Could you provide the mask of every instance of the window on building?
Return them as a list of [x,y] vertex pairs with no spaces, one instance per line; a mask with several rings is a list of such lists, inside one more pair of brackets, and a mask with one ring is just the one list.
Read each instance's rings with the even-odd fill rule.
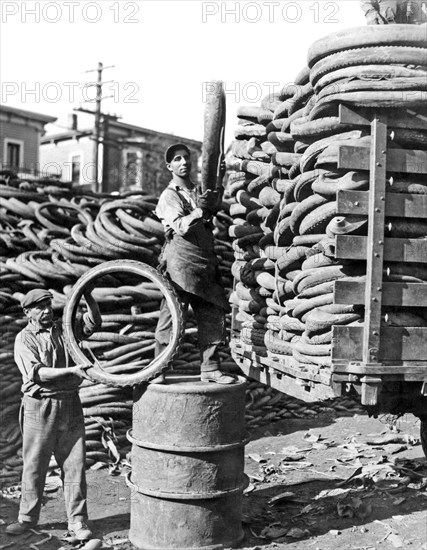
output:
[[142,151],[138,150],[125,150],[124,155],[125,186],[128,187],[142,188],[142,163],[143,155]]
[[6,164],[10,167],[17,168],[23,165],[23,143],[18,141],[6,140],[5,144],[6,150],[5,159],[6,157]]
[[70,160],[71,164],[71,180],[73,184],[80,184],[81,182],[81,173],[82,167],[81,156],[80,154],[78,155],[72,155]]

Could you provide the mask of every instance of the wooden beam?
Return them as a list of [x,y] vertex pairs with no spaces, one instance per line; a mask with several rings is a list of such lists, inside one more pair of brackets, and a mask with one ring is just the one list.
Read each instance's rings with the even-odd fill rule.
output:
[[[417,129],[427,131],[427,118],[426,116],[409,109],[405,109],[393,114],[392,118],[388,121],[389,128],[396,128]],[[339,109],[339,122],[343,124],[350,124],[358,126],[370,126],[372,115],[372,109],[364,109],[358,108],[357,112],[344,104],[340,104]]]
[[[427,283],[411,283],[383,282],[382,286],[383,288],[382,304],[386,306],[426,307],[427,307]],[[350,279],[341,279],[334,282],[334,303],[339,304],[364,304],[365,296],[365,282],[361,281],[355,281]]]
[[[423,327],[398,327],[382,326],[380,330],[380,343],[378,353],[378,358],[382,361],[395,362],[397,365],[404,361],[423,361],[427,363],[427,328]],[[358,362],[365,363],[363,360],[363,326],[333,326],[332,354],[332,361],[337,363],[346,362]],[[373,365],[372,368],[374,372],[381,372],[380,365]],[[427,367],[424,367],[424,372],[427,377]],[[371,365],[366,372],[370,371]]]
[[[394,193],[386,192],[385,207],[385,216],[405,218],[425,218],[427,215],[427,195],[423,195],[404,193]],[[337,212],[340,214],[345,214],[368,215],[369,191],[355,191],[341,190],[337,192]]]
[[[427,174],[427,151],[399,149],[390,148],[387,163],[387,172],[395,172],[419,174]],[[352,146],[341,144],[338,147],[338,161],[337,166],[339,169],[362,170],[370,170],[370,150],[368,147]]]
[[[427,239],[412,239],[388,238],[384,240],[384,261],[410,262],[427,263]],[[337,235],[335,238],[335,257],[341,259],[346,259],[365,260],[367,257],[367,246],[368,238],[363,236],[343,235]]]

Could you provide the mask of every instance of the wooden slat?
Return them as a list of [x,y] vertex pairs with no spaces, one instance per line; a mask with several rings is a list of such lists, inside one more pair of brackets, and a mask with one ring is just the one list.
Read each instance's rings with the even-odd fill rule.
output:
[[[380,328],[380,343],[378,357],[380,361],[392,361],[397,363],[403,361],[427,361],[427,328],[385,327]],[[351,326],[333,326],[332,354],[332,362],[364,362],[362,357],[363,343],[363,327]],[[378,369],[374,372],[381,372],[376,365],[373,369]],[[427,365],[426,367],[426,377],[427,375]]]
[[[427,218],[427,195],[420,195],[405,193],[386,193],[385,206],[385,212],[386,216],[405,218]],[[354,191],[342,190],[337,192],[337,212],[340,214],[345,214],[368,215],[369,191]]]
[[[408,283],[384,282],[382,285],[382,304],[388,306],[426,307],[427,307],[427,283]],[[350,279],[341,279],[334,282],[334,303],[339,304],[364,304],[365,298],[365,283],[362,281],[354,281]]]
[[[410,110],[404,110],[394,114],[388,123],[389,128],[401,128],[425,130],[427,131],[427,117],[425,116]],[[372,117],[372,110],[366,109],[357,109],[357,112],[346,106],[341,104],[339,107],[339,121],[343,124],[351,124],[359,126],[370,126]]]
[[371,128],[370,169],[368,216],[368,237],[366,247],[366,274],[365,297],[365,311],[363,331],[363,363],[377,363],[380,343],[381,306],[382,298],[381,288],[383,267],[384,247],[385,202],[387,151],[387,115],[375,114],[372,119]]
[[[234,346],[232,341],[230,345],[233,358],[246,376],[252,378],[277,390],[307,402],[314,402],[322,400],[334,398],[336,394],[330,385],[331,381],[331,375],[324,376],[322,381],[317,380],[315,381],[302,378],[297,378],[287,372],[282,361],[279,363],[267,358],[262,358],[251,353],[251,358],[247,356],[248,352],[242,349],[247,347],[239,343],[239,347]],[[300,373],[296,367],[294,370],[299,376],[307,374],[304,372]]]
[[[395,148],[397,149],[388,149],[387,164],[387,172],[395,172],[421,174],[427,174],[427,152],[418,150],[408,150]],[[338,169],[363,170],[370,170],[370,149],[366,147],[351,146],[342,144],[338,146]]]
[[[384,241],[384,261],[411,262],[427,263],[427,239],[414,239],[386,238]],[[335,239],[335,258],[363,260],[367,258],[367,237],[362,236],[344,235],[337,235]]]

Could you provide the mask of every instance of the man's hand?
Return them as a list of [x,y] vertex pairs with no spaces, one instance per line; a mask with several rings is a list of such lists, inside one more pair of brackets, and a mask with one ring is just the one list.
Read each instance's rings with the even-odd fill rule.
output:
[[86,370],[92,366],[90,363],[83,363],[68,368],[69,373],[77,376],[82,379],[86,379],[90,380],[89,376],[87,375]]
[[197,206],[209,214],[212,215],[216,214],[220,210],[222,202],[222,189],[217,189],[213,190],[209,189],[197,197]]
[[380,25],[384,24],[384,22],[382,18],[378,12],[374,10],[371,11],[365,14],[366,16],[367,24],[370,25]]

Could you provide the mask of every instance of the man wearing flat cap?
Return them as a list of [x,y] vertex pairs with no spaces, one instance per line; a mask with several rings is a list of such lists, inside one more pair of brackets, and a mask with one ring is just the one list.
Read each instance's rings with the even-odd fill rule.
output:
[[[65,348],[61,323],[53,321],[52,294],[46,289],[36,289],[26,293],[21,302],[24,313],[28,319],[28,324],[17,336],[15,342],[15,361],[22,375],[23,383],[21,390],[23,395],[20,413],[20,421],[23,438],[23,459],[22,492],[18,520],[7,527],[6,532],[11,535],[20,535],[38,523],[46,475],[52,453],[60,467],[70,534],[79,540],[86,540],[92,536],[85,522],[87,518],[85,464],[85,434],[83,413],[77,389],[85,375],[86,365],[70,365],[70,358]],[[82,337],[88,337],[102,324],[98,306],[88,290],[84,295],[88,307],[86,313],[76,322],[75,333]]]
[[[195,314],[198,327],[198,337],[201,361],[201,377],[202,381],[230,384],[235,383],[235,378],[221,371],[218,348],[225,339],[225,312],[230,308],[220,278],[217,259],[214,250],[214,242],[212,218],[220,209],[222,194],[218,191],[208,190],[202,193],[191,180],[191,155],[187,145],[180,143],[176,143],[167,149],[165,155],[166,166],[172,175],[172,180],[160,196],[156,212],[165,229],[166,242],[161,257],[161,267],[168,275],[182,303],[185,312],[190,304]],[[163,300],[156,332],[156,355],[160,354],[168,345],[172,326],[170,313],[165,300]]]

